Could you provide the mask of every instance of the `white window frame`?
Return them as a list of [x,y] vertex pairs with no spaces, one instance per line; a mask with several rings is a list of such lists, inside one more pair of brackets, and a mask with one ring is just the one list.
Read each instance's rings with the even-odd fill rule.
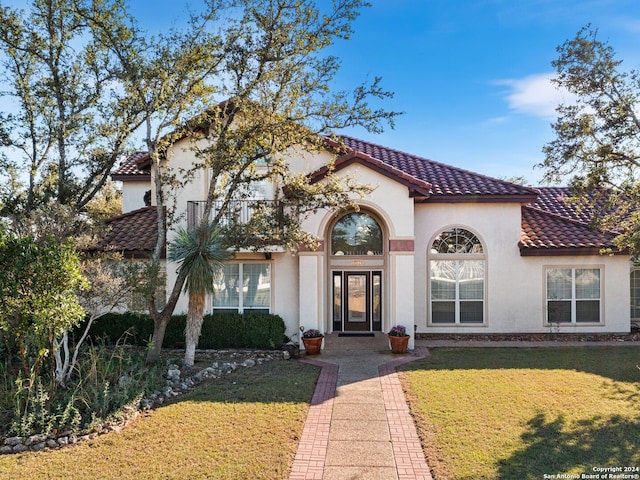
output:
[[[583,326],[604,325],[604,265],[581,265],[577,266],[559,265],[549,265],[544,267],[544,296],[545,300],[544,307],[544,322],[545,326]],[[576,287],[576,270],[599,270],[599,298],[577,298]],[[548,275],[550,270],[563,270],[571,270],[571,298],[549,298],[548,283]],[[570,301],[571,309],[571,315],[570,322],[550,322],[549,317],[549,301]],[[599,301],[598,322],[590,322],[578,321],[577,316],[577,303],[583,301],[595,301]]]
[[[631,315],[631,304],[632,306],[634,300],[633,289],[633,285],[631,276],[635,273],[640,273],[640,266],[637,266],[632,264],[632,266],[630,272],[630,313],[631,321],[636,323],[640,321],[640,317],[635,317]],[[640,304],[640,296],[638,299],[637,297],[638,304]]]
[[216,314],[216,311],[225,311],[234,310],[241,314],[246,312],[268,310],[268,313],[272,313],[273,295],[273,263],[266,261],[245,260],[245,261],[226,262],[230,265],[238,265],[238,279],[244,278],[244,269],[245,265],[267,265],[269,268],[269,274],[270,282],[268,300],[269,298],[269,303],[268,307],[253,308],[244,306],[244,288],[238,288],[238,306],[215,306],[215,294],[212,295],[211,302],[211,312]]
[[[428,317],[428,325],[435,327],[448,327],[452,326],[461,327],[482,327],[487,326],[487,268],[488,264],[485,243],[475,231],[467,227],[458,225],[445,228],[439,231],[431,240],[429,244],[429,251],[427,257],[427,279]],[[444,232],[452,229],[458,229],[467,231],[476,237],[482,248],[482,253],[436,253],[432,251],[433,245]],[[455,282],[455,295],[454,299],[444,300],[434,300],[432,292],[432,261],[448,261],[455,262],[456,277]],[[469,299],[465,300],[460,298],[460,280],[459,275],[460,271],[459,264],[464,261],[483,261],[483,294],[481,299]],[[434,302],[455,302],[454,323],[433,322],[433,306]],[[461,303],[470,301],[482,302],[482,322],[461,322]]]

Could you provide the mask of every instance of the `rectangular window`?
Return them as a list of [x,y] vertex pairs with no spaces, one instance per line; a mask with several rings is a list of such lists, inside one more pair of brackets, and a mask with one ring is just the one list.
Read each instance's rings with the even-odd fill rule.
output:
[[630,275],[630,298],[631,302],[630,307],[630,317],[635,320],[640,319],[640,268],[632,268]]
[[597,268],[554,268],[546,269],[546,290],[547,312],[547,322],[560,324],[597,323],[601,323],[601,270]]
[[270,313],[271,293],[271,265],[266,263],[226,263],[219,273],[214,282],[213,313],[255,311],[265,313]]
[[431,302],[431,323],[436,324],[484,324],[484,299],[485,265],[484,260],[432,260],[430,264]]

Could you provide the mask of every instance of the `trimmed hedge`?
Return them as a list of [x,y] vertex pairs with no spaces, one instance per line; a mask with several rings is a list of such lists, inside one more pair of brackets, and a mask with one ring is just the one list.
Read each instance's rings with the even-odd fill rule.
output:
[[[198,345],[200,349],[248,348],[257,349],[279,349],[284,342],[285,326],[284,322],[280,316],[273,314],[251,313],[240,314],[236,313],[222,313],[205,316],[201,334]],[[149,315],[129,313],[122,314],[110,313],[95,321],[90,330],[89,335],[92,340],[103,339],[108,343],[114,344],[127,333],[126,342],[133,345],[146,346],[152,337],[153,331],[153,321]],[[184,332],[186,323],[186,314],[172,317],[167,327],[163,344],[163,348],[183,347],[185,342]],[[76,339],[79,336],[82,326],[76,332]]]

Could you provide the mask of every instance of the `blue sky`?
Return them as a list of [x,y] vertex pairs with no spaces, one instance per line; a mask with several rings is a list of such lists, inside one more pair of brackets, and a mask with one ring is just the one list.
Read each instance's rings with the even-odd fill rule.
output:
[[445,0],[373,0],[373,6],[365,10],[355,25],[356,32],[351,41],[340,46],[346,76],[381,75],[387,88],[396,92],[389,108],[406,112],[398,121],[395,130],[377,136],[360,131],[348,132],[358,137],[439,161],[500,178],[524,175],[531,184],[538,184],[543,172],[533,166],[543,160],[542,146],[554,138],[550,123],[555,119],[555,107],[564,97],[551,86],[548,79],[554,73],[551,63],[557,56],[556,47],[576,34],[588,22],[598,29],[600,38],[608,40],[629,68],[639,66],[640,24],[640,1],[577,0],[491,0],[469,1]]
[[[355,32],[351,40],[334,45],[331,51],[342,59],[342,68],[336,83],[337,88],[344,89],[381,75],[384,88],[395,92],[394,98],[384,102],[387,109],[405,112],[396,122],[396,128],[377,135],[358,128],[342,132],[372,142],[499,178],[523,176],[532,184],[539,184],[543,172],[533,167],[544,159],[540,149],[554,137],[550,125],[555,117],[555,107],[564,97],[551,86],[549,79],[554,72],[550,62],[557,57],[556,47],[576,34],[579,29],[589,23],[598,28],[601,39],[609,41],[629,69],[640,65],[640,1],[630,0],[371,0],[372,6],[364,10],[354,25]],[[131,2],[133,12],[150,30],[169,23],[179,2],[166,0],[136,0]],[[195,6],[197,2],[183,2]]]

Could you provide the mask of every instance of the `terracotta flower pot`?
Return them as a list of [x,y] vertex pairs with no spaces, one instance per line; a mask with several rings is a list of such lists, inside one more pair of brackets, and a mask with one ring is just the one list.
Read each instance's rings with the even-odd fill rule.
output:
[[390,346],[393,353],[406,353],[408,348],[408,344],[410,337],[409,335],[402,336],[398,336],[388,335]]
[[317,355],[321,353],[321,349],[323,337],[316,337],[306,338],[304,337],[302,338],[305,349],[307,355]]

